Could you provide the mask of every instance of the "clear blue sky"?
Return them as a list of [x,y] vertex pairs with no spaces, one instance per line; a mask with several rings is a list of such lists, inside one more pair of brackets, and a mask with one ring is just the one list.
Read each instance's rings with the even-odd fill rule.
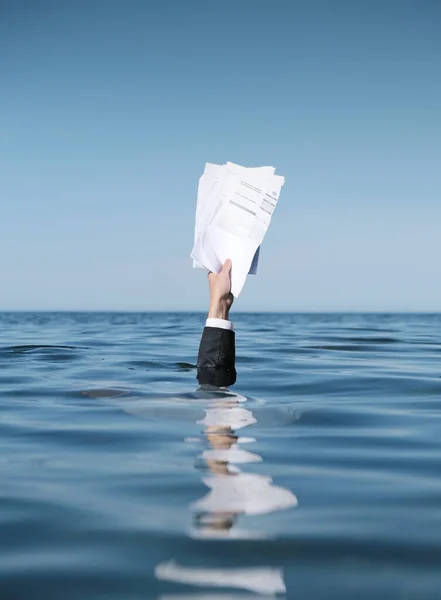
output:
[[206,276],[190,267],[196,190],[205,161],[222,163],[228,160],[247,166],[273,165],[287,179],[281,198],[262,248],[259,276],[249,279],[236,307],[242,310],[441,310],[441,3],[437,0],[332,0],[222,0],[97,1],[3,0],[0,4],[0,309],[203,309],[206,305]]

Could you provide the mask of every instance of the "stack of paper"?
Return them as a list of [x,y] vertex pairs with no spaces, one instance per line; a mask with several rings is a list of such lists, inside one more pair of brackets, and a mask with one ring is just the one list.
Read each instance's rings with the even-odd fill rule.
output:
[[274,167],[245,168],[229,162],[224,165],[206,163],[204,173],[199,181],[197,200],[194,247],[192,252],[193,266],[203,268],[218,274],[227,258],[232,259],[232,293],[236,297],[240,294],[248,273],[257,273],[259,249],[269,225],[284,182],[284,177],[276,175]]

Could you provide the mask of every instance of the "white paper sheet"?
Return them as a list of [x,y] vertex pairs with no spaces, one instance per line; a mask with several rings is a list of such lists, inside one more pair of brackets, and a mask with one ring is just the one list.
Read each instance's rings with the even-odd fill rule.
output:
[[256,273],[259,259],[259,249],[271,220],[271,217],[278,200],[285,178],[274,174],[274,167],[245,168],[230,162],[221,166],[207,163],[203,174],[199,181],[196,214],[194,245],[191,255],[194,267],[201,267],[217,273],[227,258],[232,259],[232,293],[236,297],[240,294],[248,273]]

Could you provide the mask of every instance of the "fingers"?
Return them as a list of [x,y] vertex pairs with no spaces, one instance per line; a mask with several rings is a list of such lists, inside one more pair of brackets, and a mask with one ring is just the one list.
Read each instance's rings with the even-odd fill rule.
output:
[[231,271],[232,267],[232,261],[229,259],[227,259],[224,264],[222,270],[224,273],[228,273]]
[[[232,261],[229,259],[227,259],[224,264],[219,274],[229,275],[231,271],[232,267]],[[208,278],[210,281],[215,279],[217,276],[214,272],[210,271],[208,274]]]

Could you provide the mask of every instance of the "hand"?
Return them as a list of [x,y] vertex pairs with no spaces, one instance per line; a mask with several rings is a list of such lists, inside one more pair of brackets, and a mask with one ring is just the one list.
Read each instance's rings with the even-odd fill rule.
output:
[[208,316],[210,318],[216,318],[228,320],[229,312],[234,300],[234,298],[231,292],[231,276],[232,262],[228,258],[219,274],[217,274],[210,272],[208,276],[210,293],[210,304]]

